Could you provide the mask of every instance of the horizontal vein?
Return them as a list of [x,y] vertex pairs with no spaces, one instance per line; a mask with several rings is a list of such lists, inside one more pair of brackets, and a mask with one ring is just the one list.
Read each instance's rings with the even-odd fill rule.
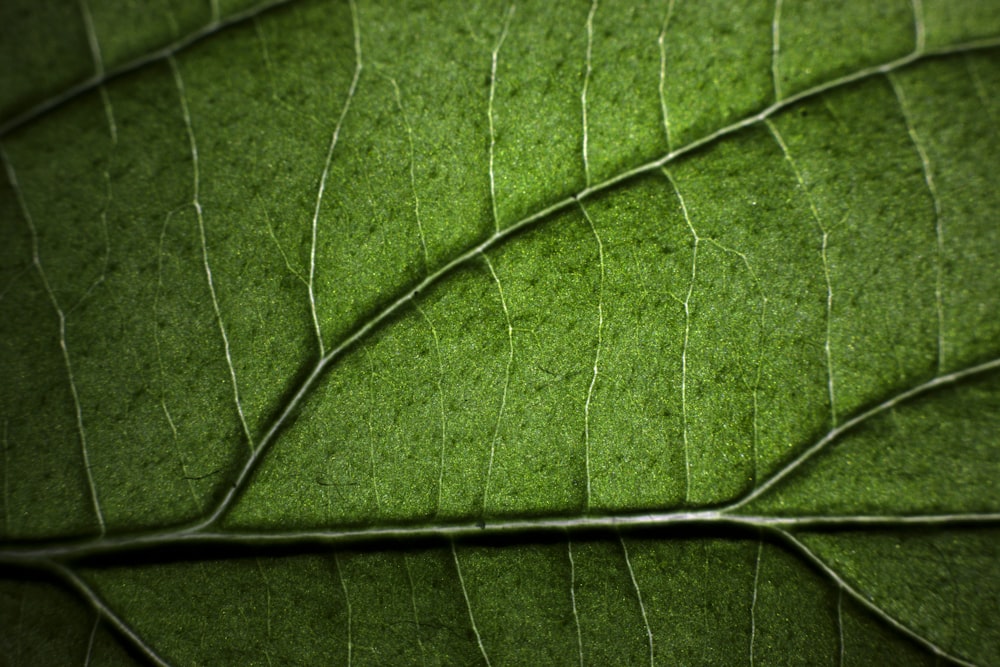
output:
[[467,539],[508,537],[512,535],[551,535],[564,537],[568,534],[599,532],[621,532],[694,526],[712,526],[783,534],[792,529],[862,530],[984,525],[1000,525],[1000,512],[898,515],[774,516],[753,516],[733,514],[722,508],[684,512],[655,512],[557,517],[536,517],[442,523],[387,525],[353,528],[263,532],[235,531],[217,532],[184,530],[113,537],[39,547],[25,546],[0,549],[0,563],[23,566],[44,566],[52,562],[64,562],[127,551],[144,551],[166,546],[177,547],[198,545],[267,547],[292,545],[321,544],[328,546],[418,542],[429,540],[453,541]]
[[34,106],[0,124],[0,138],[5,136],[40,117],[46,113],[74,99],[105,85],[108,81],[139,69],[146,65],[166,59],[194,44],[232,26],[254,18],[274,8],[288,4],[296,0],[268,0],[221,20],[217,17],[199,29],[161,48],[144,54],[132,60],[105,71],[103,67],[92,76],[40,102]]
[[[351,541],[371,539],[488,534],[521,530],[525,531],[610,528],[634,526],[655,526],[689,522],[718,522],[755,524],[749,519],[730,514],[771,488],[841,434],[863,421],[916,395],[971,375],[1000,367],[1000,359],[942,376],[902,393],[840,425],[745,497],[717,511],[572,518],[543,518],[495,522],[482,529],[478,523],[422,527],[374,528],[352,531],[277,533],[258,535],[227,533],[210,533],[205,530],[225,513],[244,486],[279,431],[284,427],[328,366],[348,349],[447,274],[531,224],[628,179],[657,170],[681,156],[763,120],[804,99],[865,78],[894,71],[925,57],[971,51],[1000,45],[999,37],[966,43],[936,52],[915,53],[879,66],[868,68],[786,98],[754,115],[727,126],[673,151],[654,161],[627,171],[555,203],[495,233],[430,274],[361,326],[318,360],[278,417],[265,433],[223,499],[206,519],[189,526],[167,531],[134,534],[32,549],[17,547],[0,550],[0,562],[30,563],[40,559],[77,557],[129,548],[185,542],[213,542],[304,541],[320,539]],[[986,516],[988,521],[994,521],[994,515],[970,515],[963,520],[974,521],[976,516]]]

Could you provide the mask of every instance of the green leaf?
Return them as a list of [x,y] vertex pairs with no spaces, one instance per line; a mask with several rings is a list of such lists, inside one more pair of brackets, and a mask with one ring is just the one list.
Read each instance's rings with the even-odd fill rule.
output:
[[938,664],[1000,664],[1000,225],[1000,5],[985,1],[537,3],[496,4],[283,2],[257,7],[235,2],[77,3],[6,2],[0,10],[0,152],[7,180],[0,190],[0,503],[0,654],[4,664]]

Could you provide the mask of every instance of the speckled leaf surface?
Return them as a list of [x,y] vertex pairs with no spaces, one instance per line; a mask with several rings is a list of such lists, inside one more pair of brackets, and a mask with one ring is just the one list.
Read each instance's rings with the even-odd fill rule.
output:
[[995,2],[924,0],[881,2],[378,3],[293,0],[259,7],[243,2],[81,0],[51,3],[7,2],[0,11],[0,464],[0,662],[13,665],[544,664],[1000,664],[1000,103],[1000,7]]

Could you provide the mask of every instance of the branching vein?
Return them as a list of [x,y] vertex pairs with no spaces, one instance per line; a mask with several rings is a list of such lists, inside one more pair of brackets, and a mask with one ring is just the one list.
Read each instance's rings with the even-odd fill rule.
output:
[[576,634],[577,643],[580,667],[584,667],[585,662],[580,621],[577,607],[575,591],[576,589],[576,573],[572,539],[567,536],[567,541],[568,559],[570,567],[570,598]]
[[200,200],[200,180],[198,150],[182,75],[175,59],[171,56],[168,60],[176,86],[189,141],[192,160],[193,181],[192,194],[192,204],[196,213],[198,224],[203,263],[214,312],[223,342],[224,352],[231,381],[236,409],[248,447],[253,451],[253,442],[242,406],[236,373],[231,353],[230,344],[222,316],[209,260],[202,206]]
[[980,374],[1000,368],[1000,357],[981,364],[936,377],[922,384],[900,393],[840,424],[832,429],[819,440],[741,499],[725,507],[725,512],[732,512],[748,504],[768,491],[807,461],[815,456],[845,432],[878,415],[886,412],[898,405],[916,396],[947,385],[955,383],[965,378]]
[[882,607],[849,583],[820,558],[806,545],[790,533],[783,531],[778,531],[784,540],[816,567],[842,591],[847,593],[856,601],[868,609],[883,621],[901,633],[916,642],[936,655],[963,666],[974,667],[974,664],[946,651],[909,627],[890,614]]
[[580,208],[597,242],[600,276],[598,295],[598,323],[592,377],[589,385],[584,408],[585,460],[586,494],[584,507],[585,511],[589,509],[591,498],[591,473],[590,464],[591,460],[590,451],[591,447],[590,434],[590,409],[594,390],[598,376],[604,323],[603,299],[605,271],[603,244],[594,224],[582,202]]
[[414,203],[414,213],[418,231],[424,265],[424,275],[429,271],[430,265],[426,239],[420,215],[420,202],[416,185],[415,168],[415,152],[412,127],[403,108],[401,92],[395,79],[387,77],[393,88],[398,110],[403,121],[407,134],[409,149],[409,167],[411,191]]
[[926,186],[931,195],[934,209],[936,244],[935,267],[935,300],[937,320],[937,369],[940,374],[946,368],[945,321],[943,294],[944,233],[941,203],[935,183],[933,169],[926,150],[912,120],[912,116],[904,90],[893,73],[889,73],[887,77],[894,91],[913,144],[921,160]]
[[500,405],[498,411],[491,443],[489,461],[482,502],[484,516],[486,512],[494,462],[495,452],[504,415],[514,354],[513,339],[513,328],[502,285],[492,263],[487,255],[483,254],[482,256],[497,286],[507,327],[509,350]]
[[315,278],[318,226],[323,197],[333,156],[343,124],[355,94],[363,67],[360,30],[355,2],[351,0],[350,5],[354,38],[355,66],[353,75],[346,98],[331,136],[317,192],[311,227],[310,262],[308,278],[308,294],[312,318],[320,356],[325,355],[325,346],[318,314],[315,292]]
[[104,618],[146,658],[156,665],[163,667],[169,667],[169,663],[165,660],[133,629],[81,578],[70,568],[57,564],[51,566],[52,570],[61,577],[73,588]]
[[62,308],[48,278],[40,258],[38,232],[18,181],[14,167],[5,150],[0,146],[0,160],[4,165],[10,186],[15,195],[23,217],[29,229],[32,246],[32,263],[42,283],[47,296],[57,316],[59,342],[73,403],[83,465],[94,511],[101,535],[105,534],[106,526],[102,508],[93,474],[81,403],[66,337],[66,314]]
[[669,171],[664,168],[663,172],[675,191],[685,219],[693,238],[690,278],[687,292],[682,303],[685,317],[684,331],[681,360],[681,396],[682,418],[682,439],[684,455],[685,473],[685,503],[690,501],[692,475],[688,434],[687,377],[687,357],[690,333],[690,305],[697,277],[697,257],[700,238],[692,224],[689,215],[684,199]]
[[789,149],[782,136],[773,122],[768,119],[765,123],[779,145],[796,178],[798,184],[808,202],[814,220],[821,234],[821,252],[822,264],[826,289],[826,304],[824,352],[826,360],[828,399],[830,410],[831,426],[836,426],[838,420],[836,404],[835,379],[831,342],[833,295],[831,275],[827,253],[829,233],[817,208],[815,202]]
[[438,366],[437,387],[440,412],[440,429],[441,433],[439,457],[439,470],[437,500],[436,504],[437,512],[441,511],[441,501],[443,485],[443,479],[445,464],[445,456],[447,437],[447,428],[444,393],[443,387],[444,369],[440,343],[436,328],[424,310],[416,305],[417,310],[427,324],[433,337]]

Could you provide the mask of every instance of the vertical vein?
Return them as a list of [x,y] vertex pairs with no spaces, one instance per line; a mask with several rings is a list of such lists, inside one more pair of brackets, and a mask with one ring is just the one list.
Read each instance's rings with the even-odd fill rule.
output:
[[[78,0],[94,68],[96,81],[101,81],[105,79],[105,69],[101,50],[88,0]],[[99,87],[102,104],[106,117],[112,142],[117,144],[117,129],[112,106],[105,86],[102,82]]]
[[500,227],[497,205],[494,166],[494,159],[496,139],[494,124],[494,114],[493,110],[496,86],[498,58],[500,50],[508,32],[510,22],[515,10],[515,6],[511,5],[508,10],[500,34],[491,54],[491,65],[490,86],[488,104],[488,118],[490,139],[489,152],[489,174],[492,211],[496,232],[499,233]]
[[845,655],[846,649],[845,642],[843,618],[843,588],[838,587],[837,610],[838,640],[838,666],[843,667],[845,660]]
[[369,348],[365,347],[365,355],[369,366],[368,383],[368,389],[370,408],[367,412],[365,418],[368,431],[370,471],[377,512],[381,514],[382,506],[378,483],[376,460],[376,442],[374,425],[371,416],[378,413],[378,405],[375,392],[375,368]]
[[654,647],[653,638],[640,588],[637,581],[626,544],[623,538],[619,534],[619,542],[622,548],[627,569],[639,606],[643,620],[647,637],[650,667],[654,666]]
[[160,394],[160,405],[171,431],[173,449],[180,463],[182,473],[185,479],[195,507],[200,508],[199,498],[194,486],[193,476],[189,472],[186,460],[179,445],[177,428],[168,407],[166,397],[166,367],[163,361],[159,322],[159,305],[160,295],[163,289],[163,268],[164,246],[167,231],[173,212],[169,212],[165,217],[159,239],[157,261],[157,283],[154,291],[153,306],[153,311],[156,324],[153,328],[153,339],[161,385]]
[[266,634],[266,638],[270,644],[272,634],[271,589],[270,582],[262,565],[259,557],[255,557],[255,563],[265,588],[265,614],[266,624],[265,628]]
[[506,404],[507,395],[509,387],[510,375],[514,352],[513,343],[513,328],[502,285],[492,263],[486,254],[481,254],[497,286],[507,327],[509,348],[509,353],[506,366],[504,384],[501,399],[491,443],[489,462],[483,496],[483,512],[485,515],[494,460],[495,452]]
[[668,110],[665,93],[666,69],[666,35],[672,15],[674,7],[674,0],[669,0],[667,13],[662,25],[658,40],[660,59],[660,65],[658,89],[662,120],[667,144],[667,153],[670,154],[672,150],[672,144]]
[[933,170],[925,147],[913,123],[908,101],[902,87],[894,74],[888,73],[887,77],[893,89],[912,142],[921,160],[925,184],[932,197],[935,221],[936,250],[935,265],[935,298],[937,321],[937,372],[942,373],[946,365],[944,331],[943,280],[944,234],[941,204],[934,179]]
[[780,79],[780,67],[779,63],[780,53],[780,20],[782,4],[782,0],[775,0],[775,4],[772,25],[772,57],[771,61],[775,103],[779,103],[782,98]]
[[598,325],[592,376],[588,389],[584,410],[585,460],[586,487],[585,510],[589,510],[591,497],[590,440],[590,410],[594,389],[598,375],[602,341],[604,319],[603,310],[603,299],[605,271],[603,244],[594,224],[585,207],[580,203],[580,208],[597,242],[600,271],[600,279],[598,295]]
[[588,129],[587,106],[587,96],[590,76],[592,71],[593,19],[598,7],[598,0],[593,0],[586,21],[586,28],[587,40],[584,78],[581,95],[582,123],[582,156],[585,174],[585,184],[589,188],[591,181],[588,153]]
[[470,600],[464,579],[454,541],[451,541],[451,550],[460,586],[467,609],[471,627],[475,636],[481,654],[487,667],[490,667],[491,664],[476,623]]
[[914,18],[915,46],[914,53],[921,54],[924,52],[926,44],[926,35],[925,24],[922,0],[911,0],[911,4]]
[[91,663],[96,637],[97,631],[99,627],[101,615],[95,611],[94,619],[89,636],[83,663],[84,667],[89,667]]
[[415,583],[413,576],[408,554],[404,551],[402,555],[404,566],[406,571],[411,593],[411,603],[413,614],[413,619],[416,632],[418,646],[421,652],[422,662],[426,663],[426,656],[424,647],[421,636],[421,627],[419,617]]
[[759,539],[755,563],[753,586],[751,605],[751,631],[749,653],[749,659],[750,667],[753,667],[755,657],[754,653],[755,647],[756,625],[756,605],[758,596],[760,567],[761,563],[763,546],[763,539]]
[[798,184],[806,198],[815,223],[821,234],[821,255],[826,291],[826,318],[824,349],[827,369],[827,379],[828,399],[830,406],[831,426],[836,426],[838,422],[835,394],[834,371],[831,342],[833,293],[831,276],[827,252],[829,235],[809,190],[806,185],[796,162],[793,158],[788,147],[776,126],[770,119],[765,119],[765,123],[782,150],[785,158],[793,171]]
[[685,471],[685,503],[690,500],[692,474],[688,438],[688,413],[686,397],[687,379],[687,357],[690,334],[690,304],[697,277],[697,258],[700,239],[691,222],[685,201],[669,171],[664,168],[663,172],[671,184],[677,196],[685,220],[693,238],[693,243],[690,278],[687,292],[682,303],[685,317],[685,322],[681,360],[682,371],[681,384],[682,420],[682,440],[684,453]]
[[317,193],[311,227],[310,263],[308,279],[308,298],[320,357],[325,355],[325,347],[318,315],[315,293],[315,279],[318,226],[323,197],[335,148],[337,144],[342,126],[348,112],[356,91],[363,65],[362,58],[360,29],[355,2],[351,0],[350,5],[354,38],[355,62],[354,72],[347,96],[330,139]]
[[567,536],[568,557],[570,568],[570,598],[573,616],[576,632],[579,661],[580,667],[584,667],[585,662],[583,648],[581,626],[576,601],[575,591],[576,583],[576,572],[571,539]]
[[241,403],[239,388],[229,342],[214,284],[207,247],[207,241],[202,208],[200,200],[200,181],[198,149],[182,76],[175,59],[172,54],[168,59],[178,93],[190,146],[192,158],[193,182],[192,204],[196,212],[202,252],[202,259],[214,311],[223,342],[225,356],[230,376],[237,413],[249,448],[253,451],[253,442]]
[[339,558],[335,551],[333,554],[334,563],[344,596],[347,615],[346,632],[347,630],[347,666],[351,667],[353,656],[353,641],[352,634],[353,619],[352,606]]
[[443,387],[444,367],[439,338],[436,328],[424,310],[414,303],[416,309],[428,325],[433,337],[438,364],[437,388],[439,400],[441,432],[441,437],[439,457],[439,471],[437,501],[437,512],[440,512],[445,460],[446,438],[447,438],[446,417]]
[[66,336],[66,316],[50,283],[40,258],[38,232],[18,181],[15,170],[5,150],[0,145],[0,161],[3,162],[10,186],[15,194],[21,212],[29,229],[32,245],[32,263],[43,285],[44,290],[57,316],[59,343],[73,403],[82,459],[92,504],[101,535],[106,534],[106,526],[95,480],[93,476],[87,437],[78,390]]
[[395,79],[389,77],[388,79],[393,88],[397,106],[406,129],[409,147],[409,166],[411,190],[414,202],[414,211],[424,263],[424,271],[426,275],[430,270],[430,263],[425,235],[420,214],[420,205],[415,176],[415,152],[413,138],[413,131],[402,105],[401,91]]

